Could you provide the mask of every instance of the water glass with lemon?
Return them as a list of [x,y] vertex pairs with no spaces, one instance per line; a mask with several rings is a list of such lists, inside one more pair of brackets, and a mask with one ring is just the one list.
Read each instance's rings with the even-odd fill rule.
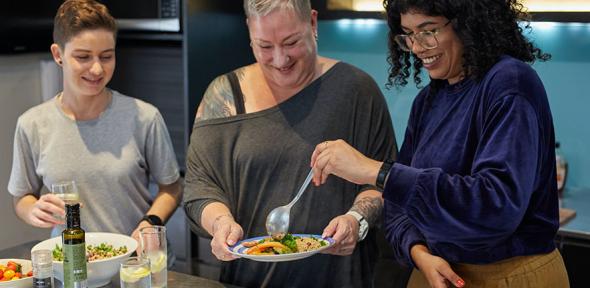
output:
[[139,256],[141,257],[131,257],[127,259],[121,264],[120,271],[120,288],[151,288],[151,282],[150,259]]
[[151,279],[153,288],[163,288],[167,287],[167,251],[166,228],[163,226],[153,226],[140,229],[141,251],[142,257],[149,258],[150,262]]

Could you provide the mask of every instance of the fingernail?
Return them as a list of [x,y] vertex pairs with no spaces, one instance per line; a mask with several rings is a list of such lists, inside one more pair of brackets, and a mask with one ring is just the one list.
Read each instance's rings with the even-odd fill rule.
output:
[[463,287],[465,283],[462,279],[458,279],[456,282],[456,286],[459,287]]

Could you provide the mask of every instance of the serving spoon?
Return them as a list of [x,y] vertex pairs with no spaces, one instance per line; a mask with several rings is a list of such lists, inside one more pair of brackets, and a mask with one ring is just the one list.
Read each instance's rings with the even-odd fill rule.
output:
[[272,238],[277,239],[282,239],[283,236],[287,234],[289,226],[290,210],[293,205],[297,202],[311,181],[313,177],[313,170],[310,170],[309,174],[300,188],[298,192],[292,201],[286,205],[275,208],[269,213],[266,219],[266,224],[265,224],[267,232]]

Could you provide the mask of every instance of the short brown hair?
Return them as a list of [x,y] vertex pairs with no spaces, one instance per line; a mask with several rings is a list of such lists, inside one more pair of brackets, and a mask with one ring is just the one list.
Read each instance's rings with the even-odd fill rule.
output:
[[93,0],[66,0],[59,8],[54,19],[53,40],[57,44],[63,49],[65,45],[72,37],[85,30],[104,29],[113,33],[116,40],[117,28],[115,20],[109,12],[106,6]]

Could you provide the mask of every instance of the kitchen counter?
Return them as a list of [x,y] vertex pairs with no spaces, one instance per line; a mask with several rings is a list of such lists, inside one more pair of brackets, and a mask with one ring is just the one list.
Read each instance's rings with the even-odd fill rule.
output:
[[[177,272],[168,270],[168,288],[186,288],[190,287],[219,288],[237,288],[237,286],[230,285],[207,279],[187,274]],[[17,246],[1,250],[0,251],[0,258],[7,258],[30,259],[30,249],[40,241],[31,241]],[[120,287],[119,282],[118,273],[112,280],[110,284],[103,287]],[[56,280],[56,287],[61,287],[58,280]]]
[[575,210],[576,214],[574,218],[560,226],[555,238],[555,242],[560,250],[568,273],[568,277],[570,281],[570,287],[590,287],[590,275],[587,268],[587,263],[590,258],[590,188],[567,188],[564,192],[564,197],[562,200],[562,207]]
[[565,190],[564,197],[562,200],[562,207],[575,210],[576,216],[572,219],[560,227],[557,234],[558,240],[561,240],[567,238],[572,238],[580,240],[590,240],[590,188],[570,188]]

